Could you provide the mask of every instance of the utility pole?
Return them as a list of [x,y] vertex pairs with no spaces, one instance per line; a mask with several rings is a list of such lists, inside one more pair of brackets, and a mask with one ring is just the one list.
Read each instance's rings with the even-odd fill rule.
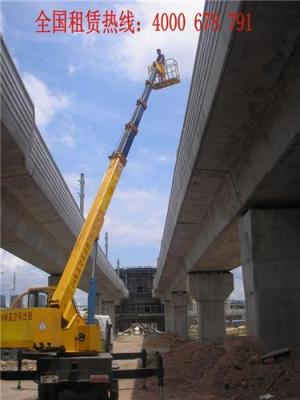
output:
[[117,274],[120,278],[120,261],[118,257],[117,262]]
[[15,298],[16,294],[16,272],[14,272],[13,275],[12,287],[11,288],[9,292],[10,292],[9,297],[10,297],[9,301],[11,306]]
[[14,272],[13,277],[13,283],[12,292],[15,297],[16,293],[16,272]]
[[105,236],[105,255],[108,260],[108,234],[106,231]]
[[1,272],[1,281],[0,294],[5,296],[6,295],[5,291],[4,278],[3,279],[4,275],[4,271],[2,269]]
[[79,197],[80,199],[80,210],[82,214],[83,216],[84,214],[84,196],[85,198],[84,188],[85,182],[84,177],[84,173],[82,173],[81,172],[79,181],[80,187]]

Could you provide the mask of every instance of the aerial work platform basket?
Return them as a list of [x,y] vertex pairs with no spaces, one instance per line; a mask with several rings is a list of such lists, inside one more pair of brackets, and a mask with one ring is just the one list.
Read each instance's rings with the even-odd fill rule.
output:
[[150,78],[154,68],[157,68],[158,72],[157,76],[156,77],[152,86],[155,90],[167,87],[176,84],[180,83],[180,77],[177,63],[174,59],[171,58],[167,59],[164,66],[155,62],[152,65],[148,66],[148,73]]

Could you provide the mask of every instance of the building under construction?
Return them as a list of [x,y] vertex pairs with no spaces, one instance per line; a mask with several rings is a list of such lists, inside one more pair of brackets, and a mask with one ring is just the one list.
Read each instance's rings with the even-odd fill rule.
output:
[[153,280],[156,270],[154,267],[129,267],[120,269],[120,277],[124,282],[129,292],[129,298],[122,300],[120,305],[116,307],[116,329],[122,331],[128,328],[133,324],[136,323],[149,326],[150,325],[154,328],[163,331],[164,329],[164,307],[159,300],[152,297]]

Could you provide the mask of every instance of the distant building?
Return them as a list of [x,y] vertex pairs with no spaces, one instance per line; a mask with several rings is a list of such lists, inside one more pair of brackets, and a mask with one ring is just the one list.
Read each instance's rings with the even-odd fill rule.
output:
[[232,300],[228,299],[225,303],[225,313],[226,325],[229,326],[235,326],[244,325],[246,322],[246,312],[245,301],[243,300]]
[[11,295],[10,298],[10,307],[12,305],[15,300],[18,296],[19,295]]
[[164,307],[158,299],[152,297],[153,280],[156,270],[154,267],[129,267],[120,269],[120,277],[124,282],[129,292],[129,298],[122,300],[120,305],[116,307],[116,329],[122,331],[130,327],[132,324],[137,323],[149,325],[162,331],[164,330]]
[[188,315],[190,320],[193,319],[197,318],[197,303],[193,298],[189,297],[188,310]]
[[6,299],[5,295],[0,295],[0,308],[5,308],[6,306]]
[[[235,327],[247,324],[246,323],[246,309],[244,300],[235,300],[227,299],[224,304],[226,327]],[[189,320],[190,324],[197,324],[197,318],[198,310],[197,303],[194,299],[190,298],[188,309]]]

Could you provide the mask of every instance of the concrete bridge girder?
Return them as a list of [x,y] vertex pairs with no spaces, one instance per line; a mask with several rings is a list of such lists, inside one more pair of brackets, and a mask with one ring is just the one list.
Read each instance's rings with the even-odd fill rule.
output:
[[[250,36],[227,32],[224,25],[219,33],[201,32],[197,51],[190,93],[175,169],[166,223],[163,236],[154,288],[158,292],[175,291],[189,273],[211,272],[212,276],[218,272],[227,272],[249,261],[244,261],[244,240],[239,231],[239,226],[248,210],[289,208],[296,209],[300,207],[300,76],[299,72],[300,58],[299,28],[300,24],[300,5],[292,2],[268,3],[246,1],[233,3],[237,10],[255,15],[255,28]],[[259,320],[258,304],[263,304],[262,295],[272,295],[258,289],[255,300],[247,300],[247,305],[257,325]],[[224,15],[233,2],[207,2],[205,11],[214,11]],[[245,288],[249,286],[247,281],[251,275],[257,276],[255,260],[248,269],[252,273],[244,273]],[[254,331],[272,344],[262,326]],[[294,343],[293,334],[285,335],[286,345]],[[300,330],[296,319],[292,327],[293,333]],[[285,302],[290,304],[291,298],[287,295]],[[274,269],[279,273],[274,260]],[[297,296],[295,287],[294,304]],[[291,275],[295,274],[290,266]],[[290,28],[292,19],[294,28]]]
[[[1,188],[2,210],[2,247],[6,250],[32,264],[37,266],[51,275],[61,273],[78,234],[83,221],[83,217],[69,189],[55,163],[35,124],[34,106],[15,67],[1,36],[1,162],[2,184]],[[108,299],[119,299],[127,296],[128,292],[99,247],[97,259],[96,277],[98,288]],[[87,291],[91,268],[87,267],[80,282],[79,288]]]

